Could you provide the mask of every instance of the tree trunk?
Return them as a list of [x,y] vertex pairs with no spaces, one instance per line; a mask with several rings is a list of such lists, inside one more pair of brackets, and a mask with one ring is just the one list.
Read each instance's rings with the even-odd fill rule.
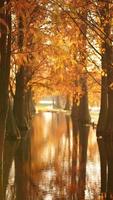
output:
[[[31,93],[30,89],[27,88],[27,82],[29,78],[28,68],[27,68],[24,64],[19,66],[19,69],[16,75],[16,90],[14,100],[14,114],[17,125],[17,126],[22,134],[22,138],[24,136],[26,132],[29,128],[30,120],[31,116],[30,109],[29,111],[31,104],[30,105],[31,99]],[[20,52],[23,52],[24,34],[24,25],[22,16],[19,17],[18,32],[18,45]]]
[[[75,109],[76,110],[72,110],[72,118],[73,132],[76,127],[76,125],[77,123],[77,127],[80,141],[79,148],[80,153],[79,156],[79,177],[78,184],[77,199],[84,199],[85,179],[86,169],[87,153],[88,135],[89,125],[90,121],[90,117],[88,105],[88,100],[87,81],[87,74],[84,72],[79,81],[83,92],[83,96],[80,99],[80,103],[78,107],[76,104],[76,102],[74,102],[73,109]],[[86,65],[86,57],[87,53],[86,46],[86,38],[83,37],[86,36],[87,29],[87,25],[83,22],[81,22],[81,26],[80,27],[84,34],[82,36],[82,32],[81,34],[82,50],[80,48],[80,54],[79,61],[85,69]],[[82,11],[82,15],[84,19],[87,19],[87,11]],[[75,121],[74,117],[76,117],[76,122],[78,122],[74,125]],[[85,128],[85,133],[84,131]]]
[[80,81],[82,90],[84,93],[80,100],[80,103],[78,107],[78,114],[79,126],[83,125],[85,126],[89,126],[90,122],[91,121],[89,111],[88,100],[88,96],[87,81],[87,76],[88,75],[84,74]]
[[[108,4],[105,0],[102,5],[99,11],[100,15],[101,27],[103,28],[105,36],[104,34],[104,36],[101,47],[102,49],[102,56],[101,61],[102,65],[102,69],[104,72],[105,73],[101,80],[101,101],[99,118],[97,126],[97,132],[96,130],[98,144],[100,156],[101,172],[101,191],[102,193],[106,193],[107,189],[107,185],[109,174],[109,158],[107,150],[107,146],[111,145],[110,144],[106,144],[106,139],[108,138],[109,134],[106,133],[106,129],[108,133],[108,129],[106,126],[109,126],[106,124],[109,120],[108,118],[109,108],[110,104],[109,106],[108,83],[107,79],[108,73],[106,72],[110,70],[107,69],[111,66],[111,57],[112,53],[110,45],[110,40],[108,43],[108,38],[110,34],[110,21],[111,19],[109,17],[109,2]],[[103,51],[104,48],[104,53]],[[107,169],[108,166],[108,171]],[[106,75],[107,73],[107,77]]]
[[67,94],[66,99],[65,110],[70,110],[70,100],[68,95]]
[[[90,118],[88,106],[88,96],[87,91],[86,80],[84,79],[82,87],[83,86],[84,90],[86,90],[84,95],[80,100],[80,104],[81,105],[77,106],[75,101],[72,108],[72,119],[73,137],[73,149],[72,168],[72,184],[77,185],[78,183],[78,185],[77,197],[79,200],[85,198],[85,183],[86,170],[87,154],[88,136],[89,130],[90,124],[89,126],[90,120]],[[74,170],[74,172],[73,173],[73,168],[77,170],[77,159],[79,159],[79,171],[78,178],[79,176],[78,182],[76,181],[77,177],[77,172]],[[78,147],[77,134],[79,137],[79,158],[77,158],[77,151]],[[73,194],[73,199],[76,199],[75,194]]]
[[21,132],[23,131],[27,131],[28,129],[27,121],[25,113],[26,102],[25,100],[26,96],[25,87],[25,79],[24,81],[25,74],[24,67],[21,67],[16,76],[16,91],[14,101],[14,114],[17,125],[17,126]]
[[107,173],[107,163],[106,152],[104,140],[105,130],[107,114],[107,105],[108,107],[107,102],[107,80],[105,76],[103,78],[102,76],[101,87],[101,100],[100,109],[99,118],[98,120],[96,132],[98,145],[100,157],[101,173],[101,192],[104,193],[106,192]]
[[108,167],[108,172],[107,189],[107,197],[109,200],[110,196],[112,196],[111,200],[113,197],[113,91],[112,87],[110,87],[113,82],[113,71],[112,66],[108,68],[108,72],[107,75],[108,73],[107,79],[108,77],[108,110],[106,126],[105,139],[106,149],[107,153]]
[[6,125],[6,139],[13,140],[11,139],[15,140],[16,139],[20,139],[21,138],[18,127],[17,127],[14,116],[13,110],[13,106],[10,100],[9,102],[9,106],[7,118]]
[[7,23],[9,31],[7,29],[5,25],[1,23],[0,24],[1,37],[0,38],[0,77],[0,190],[1,200],[4,199],[3,194],[3,155],[4,143],[5,135],[6,121],[8,109],[8,90],[9,82],[10,66],[10,62],[11,44],[11,17],[10,12],[5,9],[3,9],[5,4],[9,2],[10,1],[1,0],[0,3],[0,10],[2,10],[2,12],[0,14],[0,18]]

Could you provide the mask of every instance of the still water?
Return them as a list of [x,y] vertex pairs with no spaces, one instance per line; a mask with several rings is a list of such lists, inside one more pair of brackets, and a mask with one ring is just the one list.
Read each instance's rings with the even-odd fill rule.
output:
[[99,199],[100,181],[100,166],[98,148],[96,138],[95,130],[92,129],[92,127],[81,127],[81,130],[76,130],[73,134],[71,121],[69,116],[64,113],[39,112],[33,119],[32,123],[32,127],[29,134],[22,141],[15,144],[14,142],[6,142],[6,147],[11,150],[5,151],[4,172],[4,191],[6,194],[6,200],[72,200],[95,200]]

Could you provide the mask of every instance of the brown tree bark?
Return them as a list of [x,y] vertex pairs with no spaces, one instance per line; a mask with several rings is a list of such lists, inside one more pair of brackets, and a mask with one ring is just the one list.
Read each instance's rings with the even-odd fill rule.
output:
[[5,1],[6,0],[1,0],[0,3],[0,10],[2,10],[2,12],[0,14],[0,18],[7,24],[8,28],[4,25],[5,24],[0,23],[0,30],[1,34],[0,41],[0,190],[1,200],[4,198],[3,195],[3,157],[4,141],[5,137],[6,121],[8,109],[8,90],[9,82],[10,66],[10,62],[11,44],[11,16],[10,11],[8,11],[4,8],[4,4],[8,4],[9,2],[9,0]]
[[25,89],[25,81],[24,77],[25,77],[24,71],[24,67],[21,67],[19,71],[17,72],[16,79],[16,91],[14,101],[14,114],[17,125],[17,127],[18,127],[20,131],[26,131],[28,127],[27,128],[27,123],[25,113],[25,94],[26,96]]
[[[113,199],[113,91],[112,87],[113,81],[113,69],[112,64],[111,66],[113,59],[112,61],[112,57],[111,58],[111,62],[108,68],[107,69],[107,76],[108,92],[108,109],[106,125],[105,136],[105,141],[107,156],[108,171],[107,184],[107,199]],[[109,56],[108,60],[110,61],[110,55],[112,56],[113,52],[109,50]]]
[[5,134],[6,141],[7,139],[10,140],[19,140],[21,138],[18,127],[17,127],[13,111],[13,106],[10,100],[9,101],[9,107],[7,116],[6,127],[6,136]]
[[[19,69],[16,75],[16,90],[14,100],[14,114],[17,126],[22,134],[22,138],[23,137],[25,132],[29,129],[30,121],[30,113],[29,109],[31,109],[30,107],[31,97],[31,93],[30,89],[27,88],[27,83],[30,77],[29,78],[30,74],[28,73],[28,69],[24,64],[20,66],[19,65]],[[23,52],[24,34],[24,28],[22,16],[19,17],[18,32],[18,45],[20,52]]]
[[[84,199],[85,197],[85,179],[86,171],[87,153],[88,135],[89,131],[90,117],[88,103],[88,98],[87,79],[87,74],[85,71],[81,76],[79,81],[83,92],[83,95],[80,99],[80,103],[78,107],[75,101],[74,103],[72,113],[72,118],[73,132],[77,127],[79,139],[80,144],[79,142],[79,172],[78,177],[79,177],[78,181],[77,185],[78,183],[77,199]],[[86,59],[87,55],[86,46],[86,38],[83,36],[86,36],[87,30],[87,25],[83,22],[81,22],[80,29],[81,31],[82,29],[81,38],[81,39],[83,46],[82,50],[78,50],[80,51],[80,56],[79,61],[81,65],[85,68],[86,68]],[[87,11],[82,11],[82,15],[84,19],[87,19]],[[77,144],[77,141],[76,142]]]
[[[111,101],[110,98],[113,102],[113,97],[109,97],[113,95],[108,94],[113,92],[108,91],[110,90],[109,86],[112,81],[113,81],[111,76],[112,76],[111,66],[112,64],[112,56],[111,41],[109,40],[110,32],[111,21],[110,17],[109,8],[109,3],[105,1],[103,1],[103,3],[99,11],[100,15],[101,26],[103,29],[104,33],[104,37],[102,43],[102,47],[101,45],[102,50],[102,52],[104,48],[104,53],[103,51],[101,61],[102,65],[102,68],[106,75],[102,76],[101,87],[101,98],[100,111],[99,118],[97,126],[97,138],[100,156],[101,172],[101,192],[103,193],[107,193],[107,190],[111,190],[111,186],[107,186],[111,180],[110,179],[113,178],[112,174],[111,176],[111,170],[113,173],[113,167],[111,164],[112,155],[111,154],[111,140],[109,136],[110,131],[109,130],[110,125],[112,120],[112,117],[110,113],[112,112],[112,106],[110,102]],[[110,178],[109,179],[109,174],[110,174]],[[108,199],[110,198],[109,196]],[[108,170],[107,168],[108,166]]]

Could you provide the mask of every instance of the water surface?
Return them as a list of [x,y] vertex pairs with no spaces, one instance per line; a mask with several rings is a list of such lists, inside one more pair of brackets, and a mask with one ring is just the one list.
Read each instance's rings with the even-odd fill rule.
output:
[[[81,127],[81,131],[77,131],[73,134],[72,127],[70,117],[63,113],[39,112],[33,119],[32,128],[28,136],[15,147],[11,154],[10,164],[8,176],[8,180],[5,185],[7,185],[6,192],[6,200],[14,200],[12,199],[21,200],[83,200],[97,200],[99,196],[100,184],[100,169],[99,156],[96,138],[95,130],[92,129],[92,127]],[[8,149],[16,145],[9,145]]]

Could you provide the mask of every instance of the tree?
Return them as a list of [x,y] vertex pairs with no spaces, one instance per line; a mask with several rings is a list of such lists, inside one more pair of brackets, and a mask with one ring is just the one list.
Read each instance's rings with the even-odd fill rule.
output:
[[3,198],[2,193],[2,186],[3,182],[2,177],[2,168],[3,162],[2,164],[3,158],[3,149],[5,134],[6,123],[8,108],[8,92],[9,80],[10,66],[10,62],[11,44],[11,17],[10,10],[7,9],[7,8],[9,1],[10,0],[4,1],[6,0],[2,0],[0,3],[0,7],[1,11],[0,16],[1,21],[0,26],[0,58],[1,56],[0,63],[0,188],[1,198]]
[[[112,107],[110,101],[111,103],[112,95],[112,88],[109,86],[111,85],[113,80],[112,79],[112,45],[110,36],[111,32],[111,21],[112,17],[110,9],[111,7],[110,3],[104,2],[103,3],[99,3],[99,7],[98,11],[100,16],[100,26],[103,32],[102,31],[101,48],[101,55],[102,53],[101,62],[102,70],[101,91],[101,104],[99,118],[97,126],[97,137],[99,148],[100,153],[101,169],[101,192],[103,193],[107,193],[107,198],[109,199],[111,194],[113,193],[112,179],[112,175],[113,167],[111,163],[112,163],[113,156],[109,147],[112,140],[111,140],[109,136],[112,129],[111,122],[112,117],[111,115]],[[108,173],[107,170],[107,165],[108,167]]]

